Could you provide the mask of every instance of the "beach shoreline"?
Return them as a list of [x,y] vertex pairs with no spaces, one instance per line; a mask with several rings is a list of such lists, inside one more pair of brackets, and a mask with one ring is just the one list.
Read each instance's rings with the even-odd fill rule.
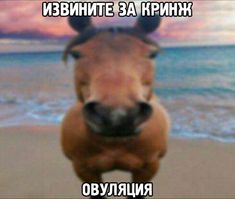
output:
[[[172,134],[175,136],[199,139],[212,139],[224,142],[231,142],[235,143],[235,135],[234,98],[235,94],[234,85],[235,60],[233,55],[235,51],[235,46],[207,46],[209,47],[166,48],[162,54],[156,59],[157,71],[155,75],[154,93],[158,96],[161,102],[167,110],[172,120]],[[0,127],[5,126],[28,124],[54,124],[58,125],[61,121],[68,109],[76,102],[76,98],[74,84],[74,68],[72,58],[68,63],[67,68],[61,60],[62,51],[48,52],[14,53],[10,53],[0,54],[0,107],[1,111],[0,116]]]
[[[82,198],[80,191],[81,181],[77,179],[74,173],[70,162],[63,155],[60,145],[60,125],[33,125],[31,126],[19,126],[0,128],[0,198]],[[235,150],[235,145],[232,143],[225,143],[208,140],[194,140],[178,138],[170,138],[167,156],[162,160],[160,170],[157,176],[153,179],[154,187],[154,198],[235,198],[235,192],[234,188],[235,180],[235,158],[234,154]],[[105,181],[129,181],[130,175],[122,172],[112,172],[104,175]]]

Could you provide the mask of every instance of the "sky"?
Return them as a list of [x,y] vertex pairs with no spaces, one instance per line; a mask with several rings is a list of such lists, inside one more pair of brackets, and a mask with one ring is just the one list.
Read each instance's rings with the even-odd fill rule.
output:
[[[189,46],[194,45],[208,45],[235,44],[235,1],[231,0],[193,0],[193,17],[180,18],[168,17],[163,18],[160,28],[151,35],[162,45],[165,46],[178,46],[185,45]],[[0,4],[0,51],[15,50],[34,49],[35,44],[39,50],[45,48],[46,45],[48,49],[57,47],[60,43],[62,44],[76,33],[68,26],[66,18],[58,17],[42,17],[41,5],[43,0],[24,0],[10,1],[2,0]],[[113,18],[98,17],[93,19],[93,23],[97,26],[108,25],[132,25],[135,19],[117,17]]]

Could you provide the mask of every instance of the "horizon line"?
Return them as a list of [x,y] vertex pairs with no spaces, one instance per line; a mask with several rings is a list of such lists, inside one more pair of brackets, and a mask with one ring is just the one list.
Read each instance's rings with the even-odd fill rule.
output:
[[[216,47],[235,47],[235,43],[230,44],[224,43],[226,44],[166,44],[160,45],[162,49],[163,48],[167,49],[180,48],[191,48]],[[0,54],[6,54],[13,53],[11,54],[26,53],[56,53],[63,52],[65,45],[62,46],[62,43],[61,45],[57,45],[57,48],[47,49],[48,48],[37,50],[33,49],[35,50],[24,49],[13,51],[11,50],[7,51],[3,49],[0,48]],[[54,45],[56,44],[52,44],[50,45]]]

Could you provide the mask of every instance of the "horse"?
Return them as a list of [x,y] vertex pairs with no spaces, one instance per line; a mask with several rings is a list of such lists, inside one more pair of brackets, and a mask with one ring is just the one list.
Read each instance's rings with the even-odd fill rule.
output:
[[159,45],[147,35],[158,29],[161,20],[159,16],[146,17],[140,16],[133,27],[113,27],[99,28],[94,26],[90,17],[81,17],[73,16],[69,18],[69,25],[78,33],[65,48],[64,55],[65,62],[70,55],[75,59],[74,76],[75,91],[77,96],[76,104],[71,107],[66,114],[62,123],[62,133],[61,140],[63,152],[71,161],[76,174],[83,182],[90,183],[102,183],[102,173],[117,170],[132,172],[132,183],[145,183],[151,181],[159,169],[159,161],[165,155],[167,148],[168,133],[170,128],[170,120],[166,110],[160,103],[158,98],[154,93],[155,67],[155,59],[160,49]]

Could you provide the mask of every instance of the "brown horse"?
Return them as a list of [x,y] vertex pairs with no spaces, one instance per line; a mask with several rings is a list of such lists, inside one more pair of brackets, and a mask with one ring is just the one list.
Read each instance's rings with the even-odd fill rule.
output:
[[125,28],[121,27],[100,29],[93,26],[89,17],[70,17],[69,21],[72,28],[81,34],[72,40],[65,50],[64,58],[66,59],[67,55],[72,55],[76,60],[75,73],[75,82],[78,101],[68,112],[65,117],[62,126],[62,145],[64,153],[72,162],[77,175],[83,182],[102,182],[102,173],[117,169],[132,172],[132,181],[137,183],[150,181],[156,173],[159,167],[159,159],[164,156],[167,146],[167,136],[169,129],[169,117],[153,92],[155,56],[159,50],[159,46],[146,35],[152,32],[160,25],[160,17],[156,16],[154,17],[140,17],[134,27],[130,28]]

